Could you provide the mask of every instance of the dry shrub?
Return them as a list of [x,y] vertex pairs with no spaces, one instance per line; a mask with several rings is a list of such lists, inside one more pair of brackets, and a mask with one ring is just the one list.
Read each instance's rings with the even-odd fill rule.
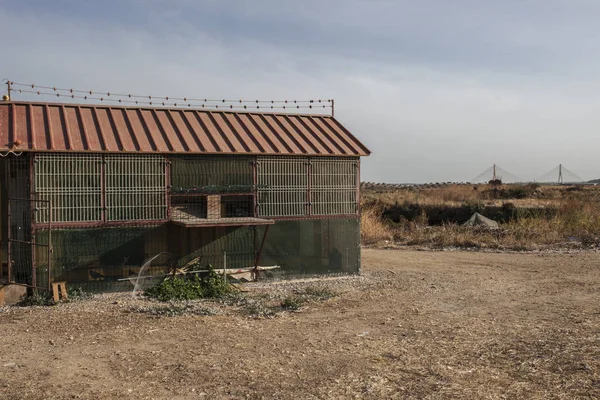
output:
[[[511,201],[510,207],[517,210],[514,219],[501,225],[501,229],[495,230],[471,228],[452,223],[438,226],[428,226],[428,217],[424,214],[411,221],[401,218],[399,223],[387,223],[382,219],[383,211],[390,207],[432,204],[452,206],[471,206],[475,210],[484,204],[489,205],[490,201],[483,202],[488,185],[479,185],[475,191],[471,185],[420,189],[404,190],[387,193],[368,194],[364,203],[362,241],[366,244],[372,244],[392,238],[399,244],[438,247],[481,247],[520,250],[529,250],[559,246],[600,245],[600,187],[578,187],[576,191],[569,187],[553,186],[542,186],[503,185],[505,190],[524,191],[538,197],[528,197]],[[492,204],[503,206],[497,199]]]
[[367,207],[362,210],[361,217],[361,239],[362,243],[367,245],[376,243],[387,240],[392,240],[393,238],[392,230],[384,221],[382,217],[382,209],[376,205],[371,207]]

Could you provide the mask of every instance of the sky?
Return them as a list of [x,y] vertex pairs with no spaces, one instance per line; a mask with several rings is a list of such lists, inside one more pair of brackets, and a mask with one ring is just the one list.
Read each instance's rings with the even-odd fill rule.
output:
[[[540,177],[561,163],[584,179],[600,178],[600,24],[600,0],[419,0],[289,0],[0,0],[0,32],[3,39],[0,76],[13,81],[79,89],[187,97],[273,99],[335,99],[335,117],[373,152],[363,160],[362,177],[364,181],[395,183],[470,181],[494,163],[526,181]],[[14,93],[13,100],[54,101],[50,98]]]

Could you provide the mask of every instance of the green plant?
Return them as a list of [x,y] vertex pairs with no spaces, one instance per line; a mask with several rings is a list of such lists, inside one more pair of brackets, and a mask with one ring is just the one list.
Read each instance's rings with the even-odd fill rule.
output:
[[69,301],[73,301],[86,300],[93,298],[93,294],[88,292],[84,291],[82,287],[69,287],[71,286],[67,287],[67,293]]
[[309,286],[302,291],[301,294],[307,297],[312,298],[319,300],[327,300],[336,296],[338,294],[329,289],[324,287],[314,286]]
[[192,277],[187,277],[169,276],[158,284],[146,290],[145,294],[160,301],[183,300],[192,300],[204,298],[218,298],[231,291],[230,285],[218,275],[209,264],[207,275],[201,278],[196,275]]
[[50,292],[48,291],[43,291],[33,290],[31,294],[26,297],[17,304],[20,306],[26,307],[29,306],[51,306],[56,304]]
[[299,296],[287,296],[281,303],[281,308],[289,310],[297,310],[303,306],[305,302],[305,299]]
[[177,304],[171,303],[166,306],[154,305],[150,307],[141,307],[133,309],[133,311],[148,314],[155,317],[170,317],[186,315],[192,315],[205,316],[214,315],[215,313],[208,309],[195,307],[189,304]]

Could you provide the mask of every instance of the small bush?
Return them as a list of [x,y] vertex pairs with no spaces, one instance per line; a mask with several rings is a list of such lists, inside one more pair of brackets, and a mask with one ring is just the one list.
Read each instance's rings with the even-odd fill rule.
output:
[[19,306],[27,307],[28,306],[48,306],[57,305],[53,298],[51,293],[48,291],[43,291],[33,290],[33,292],[18,303]]
[[145,294],[160,301],[185,300],[192,300],[204,298],[218,298],[230,292],[230,285],[214,272],[210,265],[208,275],[201,278],[197,276],[191,277],[180,277],[176,276],[167,278],[160,283],[146,290]]
[[139,307],[133,310],[133,311],[147,314],[156,317],[172,317],[186,315],[192,315],[205,316],[214,315],[215,313],[208,309],[202,308],[198,308],[188,304],[174,304],[172,303],[166,306]]
[[69,301],[73,301],[86,300],[93,298],[93,294],[88,292],[84,291],[82,287],[67,287],[67,293]]
[[324,287],[310,286],[306,288],[301,294],[307,297],[313,298],[319,300],[327,300],[337,296],[337,293]]
[[281,308],[288,310],[297,310],[303,306],[305,302],[305,299],[299,296],[287,296],[281,303]]

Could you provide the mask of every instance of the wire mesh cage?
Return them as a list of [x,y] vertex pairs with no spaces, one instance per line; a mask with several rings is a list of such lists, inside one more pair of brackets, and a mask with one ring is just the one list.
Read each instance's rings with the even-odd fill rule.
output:
[[4,161],[8,199],[7,220],[9,269],[20,283],[45,287],[53,281],[63,280],[91,291],[126,290],[131,287],[129,278],[136,275],[148,260],[153,260],[148,272],[152,274],[163,274],[175,267],[190,266],[201,268],[209,264],[216,268],[250,268],[257,265],[278,265],[281,276],[358,272],[360,266],[358,204],[358,158],[321,157],[173,156],[133,154],[91,154],[41,153],[33,155],[12,156]]

